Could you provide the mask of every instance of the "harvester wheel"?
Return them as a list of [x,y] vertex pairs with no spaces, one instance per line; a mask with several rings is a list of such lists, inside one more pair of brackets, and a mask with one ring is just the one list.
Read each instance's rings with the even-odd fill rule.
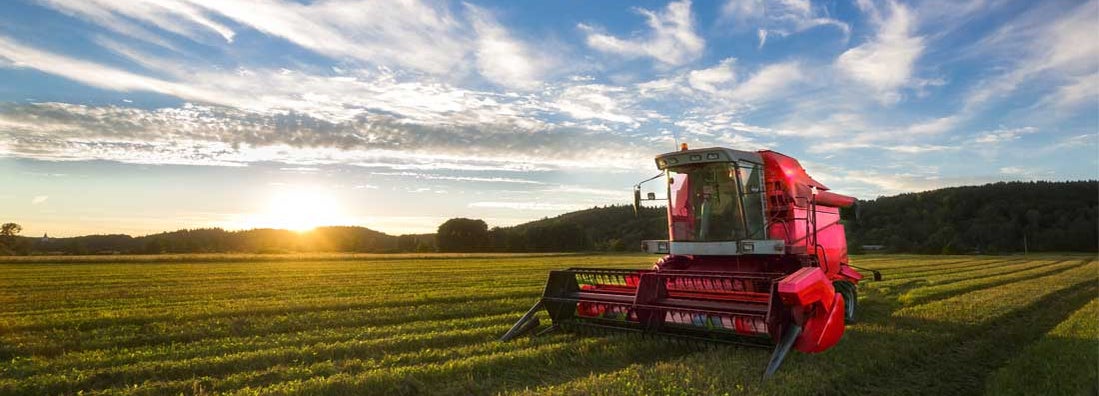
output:
[[845,324],[852,324],[856,322],[857,292],[857,286],[851,282],[843,281],[837,281],[833,283],[835,290],[843,296],[845,305]]

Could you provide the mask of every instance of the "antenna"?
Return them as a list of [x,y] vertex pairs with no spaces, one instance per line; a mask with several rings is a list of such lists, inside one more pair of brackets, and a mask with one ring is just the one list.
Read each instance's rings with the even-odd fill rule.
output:
[[678,150],[680,146],[678,132],[675,130],[672,131],[675,142],[674,144],[675,150]]

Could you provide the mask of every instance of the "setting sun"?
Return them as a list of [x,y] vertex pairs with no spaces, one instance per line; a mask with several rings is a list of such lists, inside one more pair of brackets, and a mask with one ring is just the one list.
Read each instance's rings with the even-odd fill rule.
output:
[[322,190],[304,188],[300,189],[274,191],[269,198],[263,211],[249,216],[238,228],[275,228],[299,231],[307,231],[319,226],[332,225],[340,225],[348,222],[338,200],[330,193]]

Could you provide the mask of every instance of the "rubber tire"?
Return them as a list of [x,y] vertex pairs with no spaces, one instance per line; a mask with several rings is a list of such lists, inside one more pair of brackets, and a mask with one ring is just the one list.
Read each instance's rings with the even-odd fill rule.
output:
[[857,287],[853,283],[845,281],[837,281],[833,283],[833,285],[836,291],[844,297],[845,305],[845,324],[851,324],[856,323],[857,293]]

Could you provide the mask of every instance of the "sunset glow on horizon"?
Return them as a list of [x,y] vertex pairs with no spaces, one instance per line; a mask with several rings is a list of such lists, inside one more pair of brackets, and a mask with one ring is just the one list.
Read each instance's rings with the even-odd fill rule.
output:
[[307,187],[303,189],[287,189],[274,192],[269,196],[265,207],[259,212],[246,214],[238,221],[227,224],[225,228],[242,230],[243,229],[266,228],[284,229],[302,232],[322,226],[353,225],[351,217],[343,211],[341,203],[329,192],[319,189]]

